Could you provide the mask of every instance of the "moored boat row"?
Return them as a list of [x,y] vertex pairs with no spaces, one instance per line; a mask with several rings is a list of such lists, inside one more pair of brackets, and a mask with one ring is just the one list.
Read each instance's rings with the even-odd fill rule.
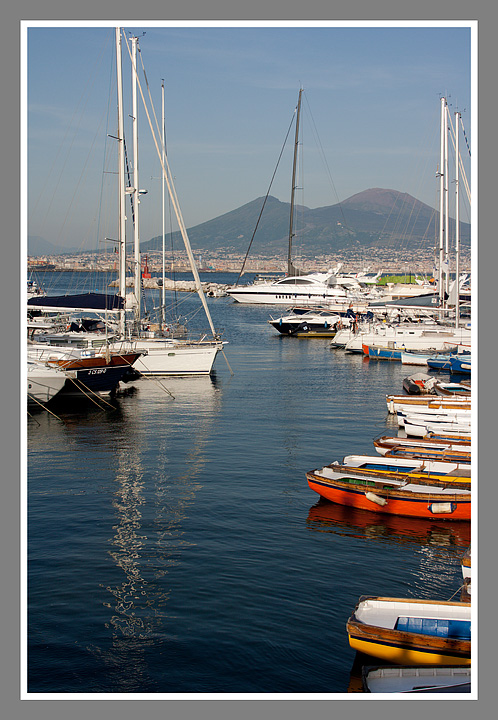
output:
[[[421,522],[435,520],[471,522],[471,454],[470,387],[468,396],[402,395],[386,395],[388,414],[396,414],[399,425],[398,436],[382,435],[374,440],[375,455],[349,455],[306,473],[308,486],[324,500],[358,512],[367,511],[383,516],[414,518]],[[370,658],[370,665],[362,659],[361,693],[471,693],[471,628],[470,549],[462,557],[462,575],[461,596],[458,600],[414,597],[361,596],[346,622],[348,642],[359,658]],[[410,437],[410,422],[420,422],[421,438]],[[460,432],[446,435],[441,431],[451,427],[460,427]],[[437,432],[429,432],[428,427],[437,427]]]

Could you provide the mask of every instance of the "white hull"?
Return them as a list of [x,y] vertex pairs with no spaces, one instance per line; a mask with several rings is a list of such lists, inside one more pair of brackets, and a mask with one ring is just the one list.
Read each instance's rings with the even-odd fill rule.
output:
[[327,292],[313,293],[295,290],[289,291],[262,290],[260,286],[256,286],[253,291],[249,288],[239,290],[234,288],[228,289],[227,294],[240,304],[265,304],[286,306],[293,305],[312,308],[322,306],[326,306],[330,311],[344,313],[351,307],[356,312],[362,312],[366,310],[369,300],[356,300],[345,294],[338,295]]
[[248,304],[264,304],[306,307],[325,306],[333,312],[346,312],[351,307],[356,312],[365,310],[370,299],[379,295],[372,291],[368,291],[357,279],[337,274],[340,267],[325,273],[310,273],[306,275],[283,277],[273,282],[258,282],[251,285],[229,287],[227,292],[236,302]]
[[377,347],[386,347],[390,349],[407,350],[415,350],[432,352],[443,351],[462,342],[471,342],[471,331],[466,328],[456,330],[442,326],[427,326],[408,323],[402,326],[378,326],[375,330],[365,333],[360,333],[346,345],[346,350],[360,350],[362,345]]
[[51,400],[62,388],[65,384],[67,375],[62,371],[54,368],[50,368],[35,362],[28,361],[27,378],[27,384],[28,402],[35,404],[40,403],[44,404]]
[[470,692],[471,672],[470,667],[434,667],[426,666],[417,667],[388,666],[384,667],[373,667],[364,671],[364,678],[363,682],[366,692],[378,693],[449,692]]
[[414,421],[410,420],[404,420],[402,427],[408,437],[424,437],[431,432],[437,434],[442,433],[464,435],[470,437],[471,435],[471,428],[470,424],[465,424],[454,422],[442,423]]
[[431,356],[427,354],[419,354],[407,352],[401,352],[401,363],[405,365],[411,365],[427,367],[427,359]]
[[135,370],[146,376],[165,375],[209,375],[212,371],[214,362],[218,353],[223,347],[222,343],[181,344],[159,339],[142,339],[136,342],[137,348],[146,350],[147,354],[139,358],[134,365]]

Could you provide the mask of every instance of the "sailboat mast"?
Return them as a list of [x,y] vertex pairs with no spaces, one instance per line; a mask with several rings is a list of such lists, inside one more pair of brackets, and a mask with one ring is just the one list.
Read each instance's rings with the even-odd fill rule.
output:
[[[161,306],[162,310],[161,315],[163,325],[165,322],[165,186],[164,173],[161,171],[162,203],[162,299]],[[165,112],[164,89],[164,79],[161,85],[161,104],[162,132],[161,136],[162,156],[162,163],[164,166],[165,148]]]
[[139,206],[140,202],[139,193],[138,162],[138,115],[137,92],[137,51],[138,37],[132,37],[132,73],[133,77],[132,86],[132,124],[133,146],[133,188],[134,210],[134,264],[135,268],[134,277],[134,287],[136,304],[135,313],[137,323],[139,323],[141,314],[141,268],[140,245],[139,222]]
[[[118,105],[118,196],[119,218],[118,233],[119,255],[119,294],[124,300],[126,296],[126,237],[125,198],[124,126],[123,113],[123,96],[122,73],[121,40],[121,30],[117,27],[116,32],[117,97]],[[119,331],[124,336],[125,326],[125,310],[120,310]]]
[[438,288],[441,305],[442,307],[444,298],[443,281],[443,266],[444,244],[444,232],[445,228],[444,223],[444,171],[445,157],[444,128],[446,116],[446,99],[442,96],[441,101],[440,134],[440,162],[439,173],[440,187],[439,210],[439,261],[438,284]]
[[161,150],[159,142],[156,136],[147,104],[145,100],[143,90],[139,79],[137,79],[138,87],[151,132],[156,151],[161,164],[162,173],[166,183],[173,208],[179,227],[190,264],[195,283],[196,289],[200,299],[208,321],[213,337],[216,337],[216,333],[208,307],[193,254],[177,196],[169,166],[167,155]]
[[448,127],[449,110],[446,104],[445,109],[444,145],[445,149],[444,184],[445,206],[445,255],[444,259],[445,277],[445,283],[444,285],[446,295],[449,290],[449,208],[449,150]]
[[455,154],[456,158],[455,165],[455,268],[456,278],[455,321],[455,328],[459,329],[459,317],[460,291],[459,287],[460,283],[459,279],[460,269],[460,259],[459,255],[460,249],[460,218],[459,195],[459,164],[460,160],[459,147],[460,119],[460,114],[457,110],[455,113]]
[[292,181],[291,192],[290,215],[288,250],[288,275],[294,275],[294,270],[292,262],[292,245],[294,233],[293,229],[294,219],[295,192],[296,188],[297,161],[298,157],[299,132],[300,118],[301,105],[302,87],[299,92],[296,116],[296,125],[295,132],[294,153],[293,162]]

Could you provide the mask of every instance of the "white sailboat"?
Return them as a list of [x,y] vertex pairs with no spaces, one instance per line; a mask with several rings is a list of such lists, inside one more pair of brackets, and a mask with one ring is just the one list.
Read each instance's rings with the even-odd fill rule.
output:
[[[65,313],[69,317],[73,314],[97,314],[102,320],[104,329],[100,332],[94,332],[85,340],[90,347],[97,345],[108,351],[122,353],[140,353],[134,367],[141,375],[210,375],[216,357],[226,344],[218,337],[211,319],[195,263],[164,152],[161,154],[158,143],[151,125],[153,137],[189,258],[197,290],[204,308],[212,333],[212,339],[205,334],[198,340],[177,340],[164,332],[165,324],[155,326],[141,321],[141,271],[139,227],[139,215],[140,193],[138,181],[137,84],[141,92],[144,105],[147,109],[138,78],[136,59],[137,51],[137,38],[132,38],[132,49],[130,53],[133,77],[133,138],[134,154],[132,187],[126,187],[125,177],[124,128],[122,63],[122,34],[120,28],[116,28],[116,43],[118,111],[118,196],[119,200],[118,219],[118,291],[115,295],[96,293],[75,295],[32,297],[28,299],[28,313],[39,312]],[[133,199],[134,237],[134,291],[126,296],[126,222],[125,205],[127,194]],[[65,328],[63,333],[51,333],[50,344],[59,343],[64,346],[83,346],[83,333],[69,331]],[[132,324],[127,320],[131,310],[135,316]],[[34,340],[47,338],[40,337],[35,328]]]
[[[470,323],[460,324],[460,286],[462,282],[459,265],[459,209],[458,195],[460,160],[458,140],[459,124],[455,127],[456,181],[456,218],[455,223],[456,265],[455,282],[450,287],[449,278],[449,234],[448,189],[449,177],[447,152],[448,148],[448,131],[449,117],[446,99],[441,97],[441,154],[439,175],[440,187],[439,232],[439,265],[438,296],[432,295],[412,301],[400,301],[390,302],[383,307],[380,303],[371,304],[369,308],[375,315],[384,312],[399,313],[399,322],[375,322],[357,333],[345,332],[338,333],[331,344],[338,347],[342,346],[350,352],[362,352],[363,346],[404,351],[434,352],[449,351],[462,344],[471,346],[471,332]],[[422,317],[422,311],[432,314],[433,319],[425,319],[419,322],[402,322],[406,312],[411,309]],[[457,112],[457,124],[461,116]],[[452,321],[443,318],[455,317]],[[419,308],[413,302],[420,303]]]
[[[132,38],[131,56],[133,88],[133,135],[134,159],[133,188],[124,188],[124,179],[120,184],[120,245],[124,247],[125,224],[124,219],[125,194],[129,194],[134,199],[134,292],[131,303],[135,310],[135,319],[132,332],[127,336],[142,350],[147,352],[138,359],[135,365],[136,370],[145,376],[166,375],[210,375],[218,352],[223,351],[224,343],[216,332],[207,305],[176,194],[166,156],[163,135],[160,146],[155,134],[140,83],[137,68],[137,38]],[[167,334],[164,318],[164,278],[162,293],[162,322],[151,325],[148,321],[145,328],[141,316],[141,271],[139,225],[139,217],[140,193],[138,179],[138,122],[137,87],[140,92],[160,161],[163,181],[167,183],[170,196],[188,255],[197,290],[212,332],[212,338],[204,337],[198,341],[174,339]],[[119,144],[120,148],[119,167],[120,177],[124,177],[123,132],[122,127],[123,108],[121,60],[121,29],[116,27],[116,48],[118,71],[118,86]],[[164,127],[164,94],[163,96],[163,129]],[[125,293],[125,288],[121,287],[121,292]]]

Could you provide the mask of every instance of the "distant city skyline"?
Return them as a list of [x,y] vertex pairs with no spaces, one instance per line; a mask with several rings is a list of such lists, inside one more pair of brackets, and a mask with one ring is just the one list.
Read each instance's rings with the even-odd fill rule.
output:
[[[368,188],[379,187],[405,192],[433,207],[437,207],[440,96],[447,97],[451,112],[461,111],[466,134],[461,150],[470,182],[471,107],[474,111],[476,86],[471,60],[476,55],[474,25],[455,23],[381,24],[374,26],[293,23],[227,26],[182,23],[125,27],[126,37],[136,35],[159,124],[161,112],[161,80],[165,83],[166,135],[169,159],[186,225],[192,228],[266,194],[294,112],[299,88],[303,87],[303,143],[300,147],[300,202],[311,208],[332,205]],[[116,154],[116,99],[114,25],[80,26],[30,23],[26,29],[26,76],[25,111],[27,140],[27,232],[57,245],[92,249],[117,236]],[[140,205],[141,242],[161,233],[162,215],[160,168],[143,107],[139,99],[140,188],[148,190]],[[292,130],[270,193],[284,202],[289,200],[293,136]],[[131,165],[131,71],[126,43],[122,44],[127,153]],[[464,206],[460,219],[471,222]]]

